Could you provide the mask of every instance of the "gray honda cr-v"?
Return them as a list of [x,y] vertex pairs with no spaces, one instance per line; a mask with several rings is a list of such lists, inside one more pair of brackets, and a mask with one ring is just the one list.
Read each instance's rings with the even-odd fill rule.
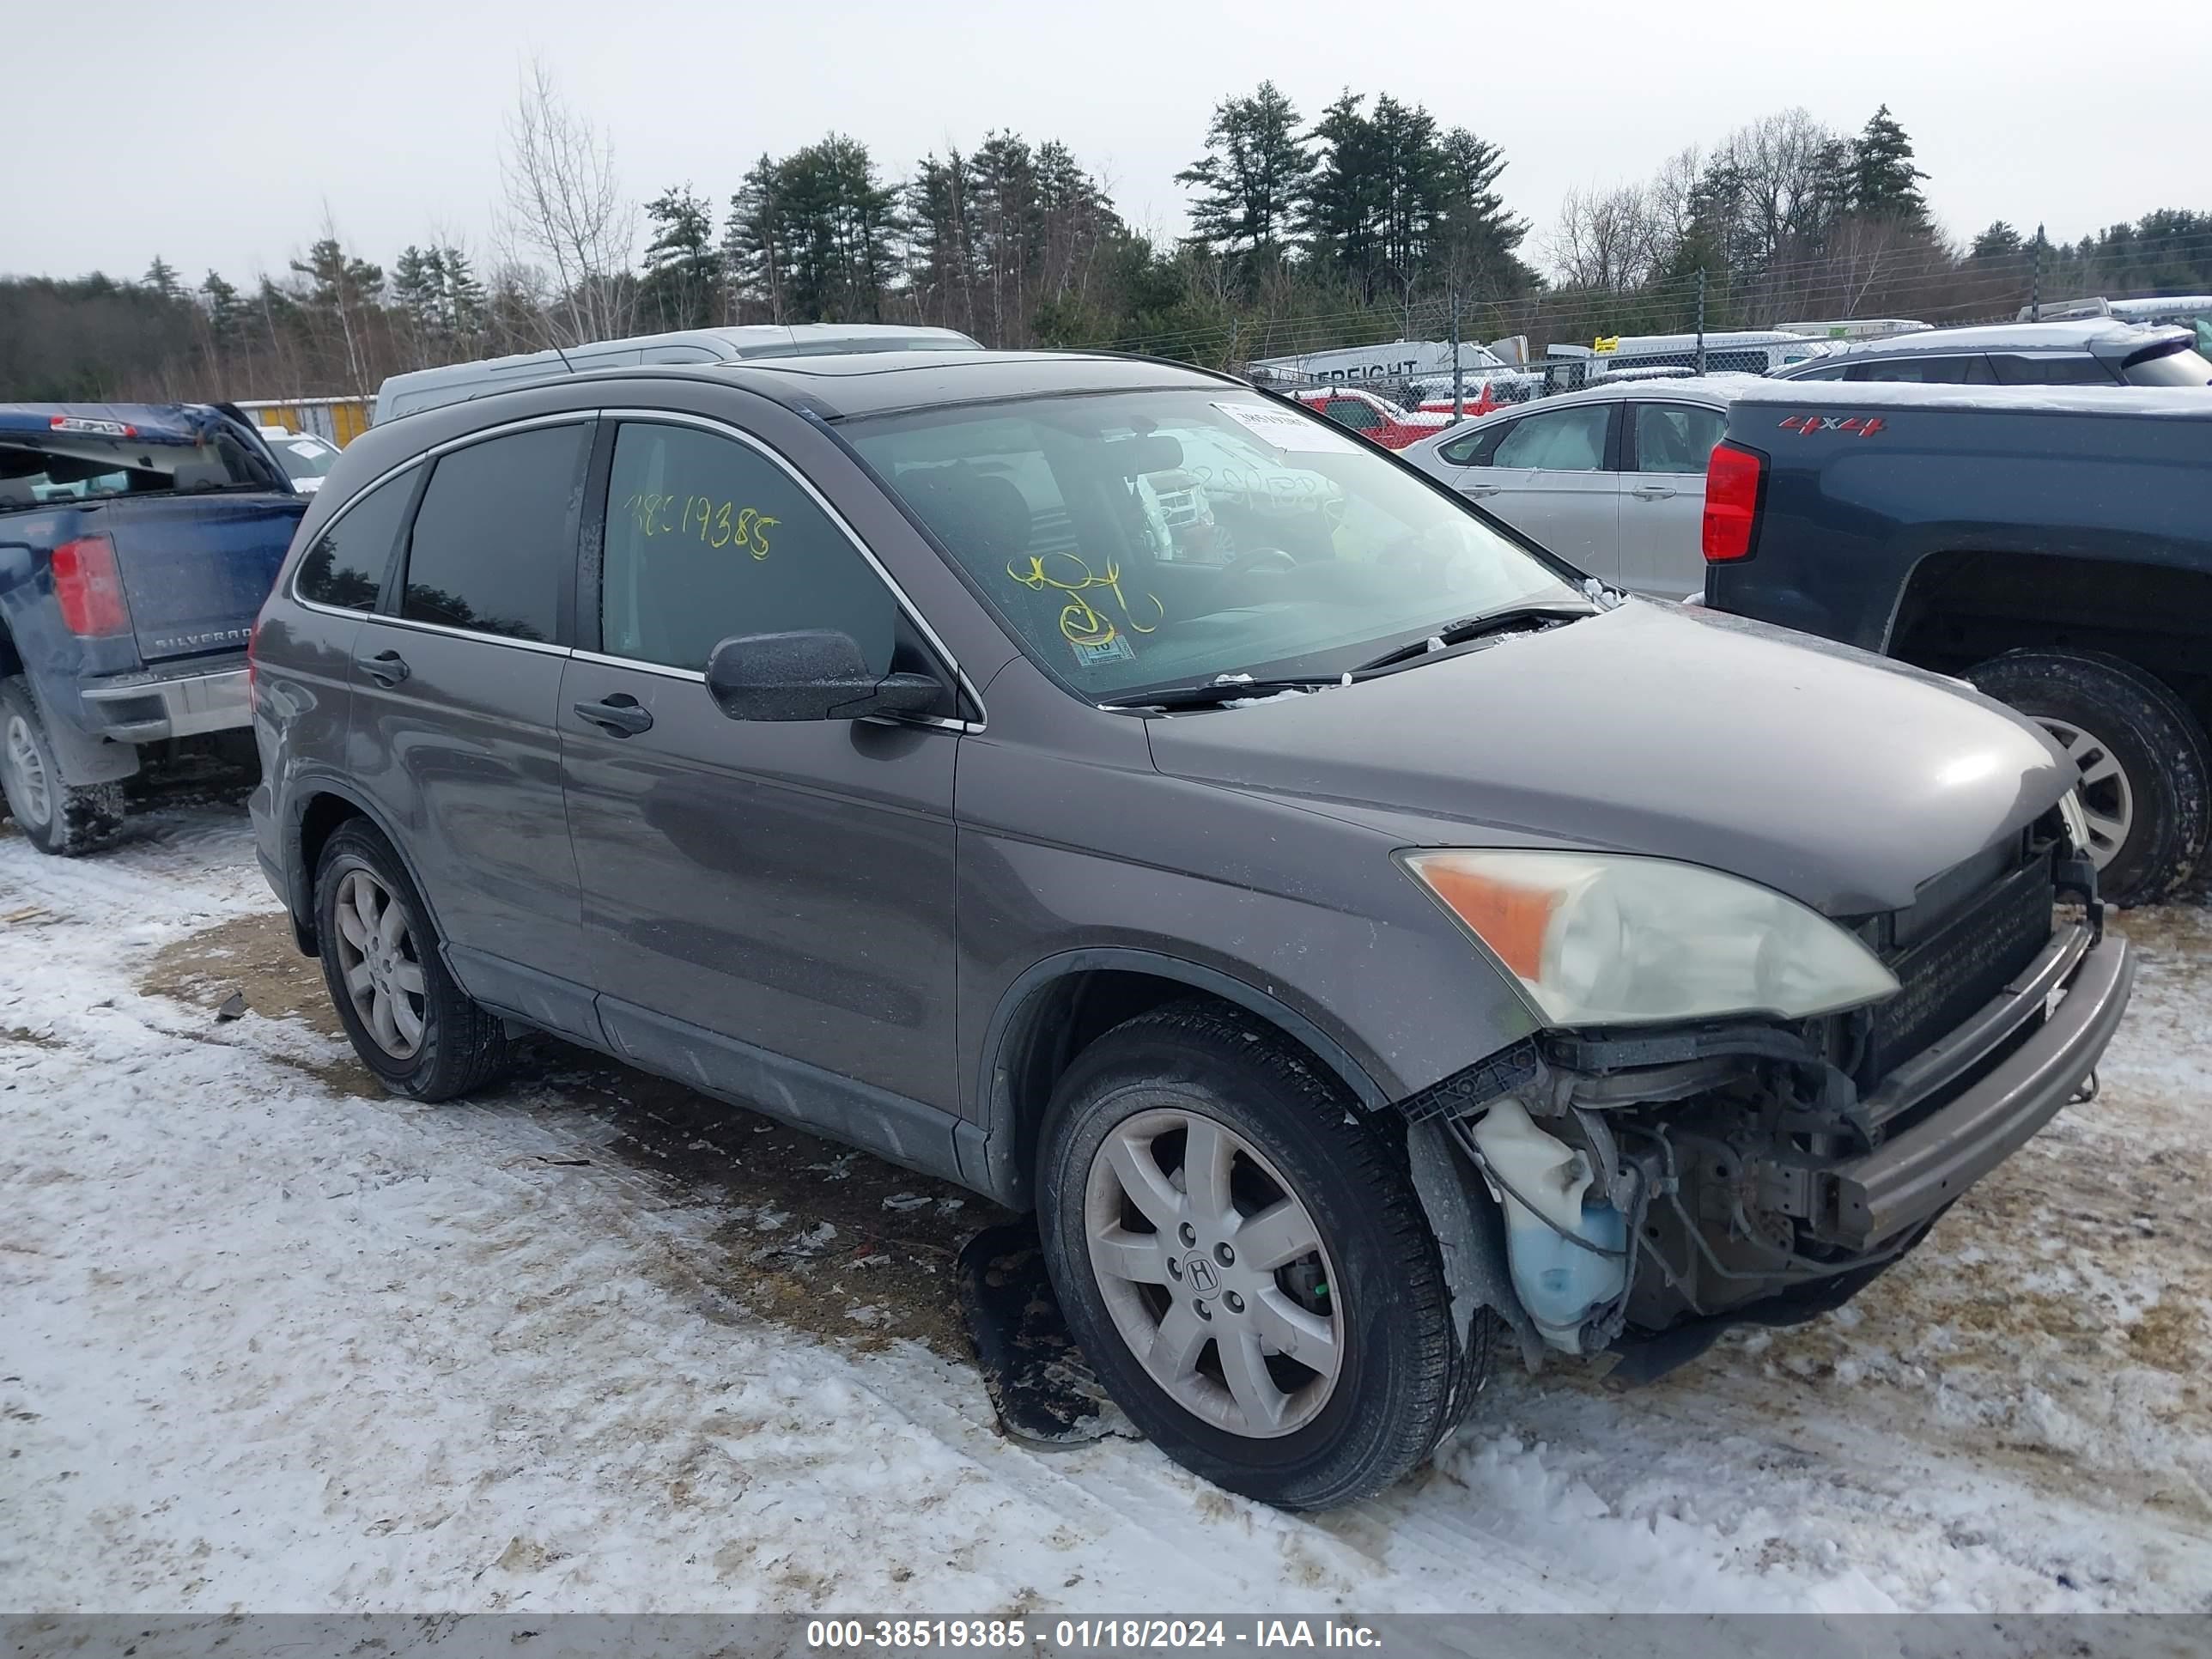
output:
[[1127,1415],[1190,1468],[1277,1504],[1317,1507],[1372,1492],[1413,1466],[1465,1413],[1495,1358],[1598,1354],[1646,1375],[1692,1355],[1730,1322],[1801,1320],[1850,1296],[2078,1091],[2121,1017],[2130,975],[2124,944],[2104,934],[2064,757],[1998,706],[1931,677],[1745,623],[1608,593],[1379,451],[1226,377],[1113,357],[978,353],[876,356],[582,375],[406,417],[357,439],[313,500],[253,646],[261,857],[365,1062],[398,1093],[440,1100],[484,1085],[520,1031],[541,1029],[1035,1211],[1073,1328]]

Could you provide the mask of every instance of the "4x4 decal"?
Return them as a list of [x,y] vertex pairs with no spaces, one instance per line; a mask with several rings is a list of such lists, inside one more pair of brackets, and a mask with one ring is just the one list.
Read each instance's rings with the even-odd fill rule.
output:
[[1885,428],[1886,422],[1878,417],[1842,416],[1803,415],[1786,417],[1779,423],[1783,429],[1796,431],[1804,435],[1829,431],[1852,433],[1860,437],[1870,436]]

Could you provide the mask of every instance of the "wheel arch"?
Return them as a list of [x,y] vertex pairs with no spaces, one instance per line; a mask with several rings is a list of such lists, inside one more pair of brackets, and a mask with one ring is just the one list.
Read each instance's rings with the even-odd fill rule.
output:
[[1951,548],[1930,550],[1916,562],[1899,595],[1889,638],[1888,653],[1919,666],[1954,673],[2012,649],[2044,649],[2100,653],[2120,658],[2161,681],[2205,728],[2212,729],[2212,672],[2208,672],[2203,641],[2212,635],[2212,573],[2158,561],[2116,556]]
[[333,778],[316,776],[296,785],[288,808],[284,830],[289,892],[287,896],[296,946],[307,957],[319,954],[315,915],[314,876],[325,846],[343,823],[358,818],[368,823],[393,851],[422,901],[441,941],[445,938],[434,901],[415,860],[383,814],[354,787]]
[[1115,946],[1070,950],[1036,963],[1003,992],[981,1045],[975,1091],[981,1118],[968,1179],[981,1190],[1018,1212],[1032,1208],[1038,1132],[1054,1084],[1079,1052],[1107,1030],[1172,1000],[1206,995],[1261,1020],[1370,1110],[1389,1104],[1391,1096],[1346,1048],[1315,1022],[1268,992],[1220,969],[1146,949]]

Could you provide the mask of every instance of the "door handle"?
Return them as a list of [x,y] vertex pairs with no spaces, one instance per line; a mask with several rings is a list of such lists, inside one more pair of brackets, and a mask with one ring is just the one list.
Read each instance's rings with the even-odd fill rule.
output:
[[1638,485],[1630,492],[1638,498],[1649,501],[1654,501],[1671,498],[1676,495],[1677,491],[1674,487],[1661,485]]
[[409,665],[398,652],[387,649],[369,656],[356,659],[356,665],[362,672],[385,687],[393,686],[407,678],[410,672]]
[[599,702],[578,702],[573,705],[574,714],[617,737],[628,737],[648,731],[654,723],[653,714],[628,694],[617,693]]
[[1500,493],[1503,486],[1494,483],[1472,483],[1462,486],[1462,493],[1473,497],[1487,497]]

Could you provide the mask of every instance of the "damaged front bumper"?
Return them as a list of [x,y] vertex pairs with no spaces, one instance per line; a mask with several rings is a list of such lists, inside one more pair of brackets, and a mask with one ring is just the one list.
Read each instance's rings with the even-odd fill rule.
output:
[[[1796,1324],[1839,1305],[1920,1241],[1938,1214],[2081,1095],[2125,1011],[2134,969],[2125,940],[2105,934],[2094,903],[1972,1014],[1862,1091],[1806,1030],[1758,1024],[1593,1036],[1556,1033],[1517,1045],[1404,1103],[1416,1180],[1438,1231],[1456,1300],[1490,1309],[1516,1328],[1532,1367],[1547,1349],[1619,1354],[1616,1376],[1647,1381],[1692,1358],[1733,1324]],[[1506,1216],[1517,1213],[1476,1140],[1487,1108],[1510,1096],[1589,1176],[1589,1199],[1616,1206],[1628,1224],[1620,1291],[1565,1342],[1555,1326],[1540,1330],[1516,1294]],[[1448,1164],[1462,1190],[1448,1194]]]

